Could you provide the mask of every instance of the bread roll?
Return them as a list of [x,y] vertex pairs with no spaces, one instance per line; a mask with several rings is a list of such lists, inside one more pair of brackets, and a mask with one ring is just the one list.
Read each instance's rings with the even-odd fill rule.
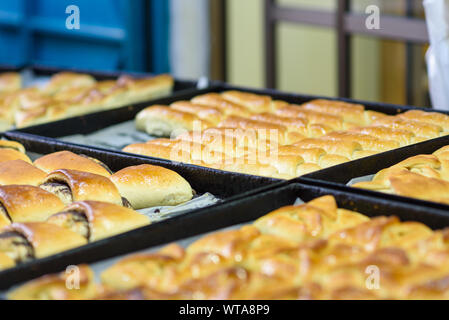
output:
[[238,104],[233,103],[223,98],[220,94],[216,93],[210,93],[198,96],[190,101],[195,104],[213,107],[219,109],[223,113],[228,116],[233,116],[248,117],[252,114],[250,110],[243,106]]
[[35,186],[7,185],[9,186],[0,186],[0,209],[2,216],[6,216],[13,222],[37,222],[44,221],[53,214],[61,211],[64,207],[63,202],[55,195]]
[[61,151],[44,156],[34,161],[34,165],[38,168],[47,173],[60,169],[76,170],[81,171],[87,172],[100,175],[107,177],[111,175],[112,173],[108,167],[104,164],[98,160],[86,156],[80,155],[75,154],[69,151]]
[[4,149],[4,148],[8,149],[12,149],[23,153],[26,153],[26,151],[24,147],[21,143],[14,141],[4,140],[0,140],[0,149]]
[[19,73],[15,72],[6,72],[0,74],[0,93],[9,92],[13,92],[18,90],[21,89],[22,85],[22,81],[21,76]]
[[243,106],[250,110],[254,113],[259,113],[270,112],[272,109],[272,98],[268,96],[236,91],[227,91],[222,93],[222,97],[227,100],[232,102]]
[[0,163],[15,160],[20,160],[24,161],[28,163],[32,163],[29,157],[25,154],[19,151],[9,148],[0,148]]
[[87,243],[86,239],[76,233],[53,224],[41,222],[35,222],[31,223],[14,223],[2,229],[0,236],[0,252],[7,255],[17,263],[22,263],[34,259],[42,258],[81,246]]
[[136,128],[139,130],[144,131],[151,135],[156,136],[169,137],[174,133],[184,131],[190,131],[195,129],[199,130],[212,126],[209,122],[201,119],[195,115],[190,113],[175,110],[165,106],[156,105],[147,108],[138,113],[136,117]]
[[111,181],[115,184],[120,192],[131,204],[134,209],[139,209],[157,206],[173,206],[183,203],[192,199],[193,195],[192,189],[188,182],[177,173],[168,169],[162,167],[150,165],[142,165],[125,168],[119,171],[110,177]]
[[43,179],[46,177],[46,173],[25,161],[21,160],[10,160],[12,161],[0,162],[0,185],[13,185],[11,184],[37,186],[42,183]]
[[90,87],[96,83],[95,79],[91,76],[86,74],[82,74],[70,72],[62,72],[56,74],[52,76],[50,82],[43,88],[43,92],[51,95],[71,88],[84,87]]
[[[97,293],[94,276],[94,272],[86,265],[81,265],[74,269],[68,269],[58,274],[45,276],[29,282],[16,289],[12,290],[8,295],[8,299],[13,300],[86,300],[94,298]],[[77,274],[79,282],[75,283],[71,281]],[[68,287],[67,284],[75,285],[79,285],[79,287]]]
[[127,208],[113,204],[93,201],[86,201],[73,203],[65,208],[63,212],[58,213],[50,217],[47,221],[75,232],[81,235],[90,242],[96,241],[105,238],[144,226],[150,224],[149,218],[139,213]]
[[73,170],[59,169],[47,175],[47,176],[39,187],[56,195],[67,205],[73,202],[82,201],[100,201],[107,202],[119,205],[128,205],[126,199],[123,199],[115,185],[106,177],[95,174]]

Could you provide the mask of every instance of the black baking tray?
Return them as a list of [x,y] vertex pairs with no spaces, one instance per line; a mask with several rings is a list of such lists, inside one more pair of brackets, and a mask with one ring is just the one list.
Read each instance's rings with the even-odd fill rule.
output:
[[[131,253],[127,249],[131,246],[138,251],[150,248],[228,227],[250,222],[267,214],[272,211],[284,206],[293,205],[298,198],[306,202],[325,195],[333,195],[337,200],[339,207],[360,212],[370,217],[394,215],[398,217],[403,221],[416,221],[424,223],[433,229],[441,229],[449,226],[449,215],[447,211],[408,204],[400,201],[391,201],[325,187],[306,182],[302,183],[291,182],[275,188],[262,190],[238,199],[193,212],[188,216],[180,216],[166,223],[159,223],[148,227],[147,232],[143,235],[138,232],[134,232],[118,236],[116,241],[110,243],[100,242],[92,244],[87,248],[74,250],[59,259],[43,259],[31,268],[24,265],[13,270],[0,273],[0,289],[6,289],[10,286],[35,278],[40,275],[62,271],[69,265],[83,263],[90,263],[121,255],[120,253]],[[111,247],[117,245],[116,249]]]
[[[66,136],[78,134],[89,134],[108,127],[114,125],[129,121],[134,119],[138,112],[149,106],[148,103],[142,103],[116,109],[104,111],[49,123],[16,130],[12,130],[6,133],[7,137],[16,138],[26,135],[28,139],[40,139],[44,138],[50,141]],[[327,99],[344,101],[354,103],[359,103],[365,105],[367,109],[393,115],[410,110],[418,109],[422,110],[423,108],[414,107],[347,99],[332,98],[317,96],[286,93],[271,89],[254,89],[243,87],[232,86],[224,83],[214,82],[207,88],[177,94],[169,97],[153,100],[153,104],[158,104],[167,105],[179,100],[189,100],[198,95],[213,92],[221,92],[227,90],[237,90],[259,94],[269,95],[274,99],[299,104],[315,99]],[[116,152],[119,154],[127,154],[115,149],[91,146],[94,149],[105,151],[107,150]],[[63,142],[68,146],[80,146],[82,145],[70,142]],[[154,159],[154,158],[144,156],[142,157]],[[429,108],[424,110],[434,111]],[[441,112],[445,114],[449,114],[449,112]]]
[[[14,140],[22,143],[28,152],[44,154],[65,150],[93,157],[103,162],[113,171],[117,171],[126,167],[143,164],[159,165],[175,171],[185,178],[199,195],[209,191],[224,202],[241,199],[261,190],[267,190],[287,183],[282,181],[274,179],[201,168],[195,166],[165,161],[160,161],[123,154],[124,155],[92,149],[88,147],[71,147],[61,143],[49,143],[44,140],[29,140],[23,138]],[[92,261],[124,253],[151,245],[160,237],[167,238],[176,237],[179,230],[185,228],[185,232],[191,232],[191,224],[185,224],[189,219],[190,213],[186,213],[182,219],[176,216],[133,231],[93,243],[43,259],[34,260],[11,269],[0,272],[0,290],[13,284],[30,279],[48,272],[47,267],[81,263],[87,259]],[[219,217],[218,221],[226,221],[227,217]],[[162,229],[166,234],[157,232]],[[159,236],[153,237],[154,231]],[[208,209],[202,212],[207,215]],[[172,226],[179,226],[173,230]]]
[[445,210],[449,213],[449,205],[428,201],[373,191],[364,189],[354,188],[347,185],[352,179],[378,173],[381,170],[394,165],[408,158],[422,154],[430,154],[445,146],[449,145],[449,136],[445,136],[386,152],[377,154],[372,156],[349,162],[325,169],[297,178],[296,181],[311,181],[319,185],[332,187],[340,190],[354,192],[374,197],[378,197],[390,200],[401,201],[413,204]]

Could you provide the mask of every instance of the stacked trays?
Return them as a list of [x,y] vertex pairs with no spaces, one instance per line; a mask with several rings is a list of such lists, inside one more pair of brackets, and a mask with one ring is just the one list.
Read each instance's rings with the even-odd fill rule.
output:
[[0,140],[0,201],[1,205],[0,224],[0,253],[1,262],[0,287],[4,288],[11,285],[75,263],[94,261],[188,236],[226,226],[227,222],[240,221],[239,217],[229,216],[216,217],[206,223],[199,223],[196,229],[186,228],[186,221],[202,218],[195,213],[197,208],[211,207],[233,198],[237,199],[251,193],[253,189],[264,187],[269,188],[279,181],[261,177],[249,177],[228,173],[198,170],[196,167],[141,159],[83,148],[72,148],[56,144],[26,142],[22,144],[12,141]]
[[[190,157],[170,161],[154,154],[141,155],[122,152],[129,145],[144,144],[153,137],[135,129],[135,117],[149,106],[141,104],[7,132],[5,137],[21,142],[27,150],[44,154],[64,150],[88,155],[105,163],[115,172],[128,166],[146,163],[164,167],[180,174],[199,195],[208,192],[225,201],[133,231],[95,242],[59,255],[26,263],[0,273],[0,286],[4,289],[42,275],[62,271],[70,264],[84,264],[81,269],[87,276],[86,288],[73,298],[240,298],[310,298],[314,299],[389,298],[449,298],[443,285],[447,268],[447,231],[437,231],[449,226],[446,187],[447,149],[440,149],[449,145],[447,113],[424,113],[416,108],[341,99],[347,103],[365,106],[357,112],[367,121],[356,124],[351,114],[328,116],[337,120],[337,128],[327,130],[323,124],[304,121],[308,134],[314,127],[323,129],[321,137],[305,136],[307,147],[286,147],[282,139],[303,139],[293,129],[280,125],[279,149],[293,149],[276,163],[256,163],[256,166],[230,169],[206,164]],[[207,94],[220,95],[231,90],[269,96],[271,106],[285,111],[293,107],[279,102],[327,109],[330,114],[345,109],[345,104],[322,105],[308,101],[326,98],[279,93],[273,90],[254,90],[219,84],[208,88],[153,101],[151,105],[169,105]],[[403,198],[417,193],[399,193],[396,180],[412,176],[417,179],[437,179],[439,195],[431,199]],[[145,250],[137,259],[144,262],[138,278],[123,282],[118,274],[135,262],[134,257],[103,273],[130,251]],[[226,118],[222,127],[252,129],[258,117],[266,123],[279,120],[257,112],[249,118]],[[166,130],[170,131],[184,120],[172,123],[158,114],[158,108],[149,109],[150,117],[163,123],[161,127],[146,119],[143,129],[153,134]],[[365,290],[366,268],[375,265],[384,276],[387,283],[380,291]],[[46,293],[46,283],[33,282],[30,286],[20,287],[13,297],[36,298],[42,290]],[[371,190],[350,187],[346,185],[352,179],[374,174],[397,164],[396,168],[385,170],[374,178],[376,184],[365,183]],[[235,230],[219,237],[211,236],[190,246],[201,234],[230,227]],[[159,261],[157,271],[172,275],[167,282],[154,281],[151,269]],[[52,289],[66,295],[63,286],[64,276],[51,276]],[[299,149],[318,149],[317,163],[307,160],[305,154],[298,155]],[[284,209],[259,220],[263,216],[282,207],[296,204],[298,200],[311,203],[307,206]],[[180,112],[193,106],[179,103],[173,108]],[[170,137],[189,141],[189,132]],[[169,145],[172,141],[159,138],[152,144]],[[357,128],[374,124],[385,129],[375,130]],[[387,275],[396,274],[404,282],[400,285]],[[210,122],[214,122],[211,110],[204,110]],[[183,239],[178,246],[159,247]],[[135,289],[144,280],[148,281],[145,289]],[[369,137],[370,130],[386,137]],[[401,185],[412,190],[413,186],[403,180]],[[129,133],[122,138],[118,126]],[[299,254],[306,264],[298,266]],[[218,283],[213,289],[206,283]],[[400,223],[396,216],[402,221],[415,221],[411,223]],[[195,275],[188,273],[193,269],[199,272]],[[336,210],[334,197],[339,208],[348,210]],[[300,171],[308,166],[316,169]],[[339,258],[331,264],[331,256]],[[249,96],[237,94],[242,100]],[[369,219],[348,209],[373,218]],[[314,201],[321,196],[333,196]],[[94,273],[98,282],[93,285]],[[353,133],[342,134],[342,129]]]
[[[30,299],[63,297],[67,299],[322,299],[448,299],[447,281],[449,261],[447,257],[448,244],[444,240],[448,232],[440,229],[448,225],[449,217],[446,212],[396,201],[388,201],[306,184],[291,184],[263,192],[210,209],[203,219],[232,214],[240,217],[239,222],[233,221],[226,230],[183,239],[177,243],[151,248],[134,255],[114,258],[90,265],[79,265],[79,271],[84,275],[81,290],[68,290],[65,285],[68,273],[48,276],[14,288],[7,293],[10,299]],[[186,227],[197,228],[196,221],[188,221]]]
[[[111,150],[130,153],[153,158],[159,158],[197,165],[202,167],[281,179],[290,179],[347,162],[441,137],[449,133],[449,116],[442,113],[428,113],[414,108],[347,100],[336,101],[317,97],[287,94],[266,90],[253,90],[219,85],[192,93],[156,100],[149,106],[135,106],[131,108],[123,108],[53,123],[49,126],[44,125],[8,132],[8,136],[15,138],[25,136],[29,139],[56,138],[70,144],[87,145],[103,150]],[[169,136],[173,139],[162,138],[156,139],[157,135]]]

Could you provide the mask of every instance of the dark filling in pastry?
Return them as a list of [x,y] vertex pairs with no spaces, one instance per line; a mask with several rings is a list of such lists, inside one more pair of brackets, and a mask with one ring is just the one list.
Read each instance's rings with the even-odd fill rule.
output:
[[123,207],[124,207],[128,208],[133,209],[133,208],[129,201],[124,197],[122,197],[122,203]]
[[64,211],[53,216],[58,218],[51,221],[62,227],[70,230],[84,237],[89,240],[91,235],[89,223],[85,214],[79,211],[75,210],[70,210],[68,211]]
[[39,186],[44,190],[54,194],[59,197],[64,204],[67,205],[73,202],[73,197],[72,192],[68,184],[55,180],[49,180],[49,181]]
[[0,251],[7,255],[17,263],[22,263],[34,259],[35,255],[33,247],[25,237],[19,233],[14,231],[9,232],[5,232],[0,234]]
[[113,173],[109,168],[107,165],[100,161],[94,158],[81,154],[79,155],[81,156],[88,159],[93,161],[103,167],[106,171],[112,175]]

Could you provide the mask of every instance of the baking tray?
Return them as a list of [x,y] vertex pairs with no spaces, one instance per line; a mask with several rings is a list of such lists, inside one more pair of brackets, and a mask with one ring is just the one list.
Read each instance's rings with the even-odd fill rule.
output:
[[[7,136],[14,138],[18,138],[26,134],[28,139],[41,139],[40,136],[54,142],[54,139],[63,140],[61,138],[76,135],[89,135],[104,129],[113,127],[119,124],[125,124],[133,121],[137,113],[149,105],[145,103],[82,116],[50,123],[7,132]],[[300,104],[315,99],[323,98],[364,104],[368,110],[372,110],[392,115],[409,110],[422,108],[408,106],[404,106],[347,99],[340,99],[316,96],[285,93],[269,89],[253,89],[233,86],[222,83],[215,82],[209,87],[204,89],[178,94],[174,96],[154,100],[152,104],[161,104],[166,105],[181,100],[189,100],[197,95],[213,92],[221,92],[227,90],[237,90],[259,94],[269,95],[275,99],[282,100],[292,103]],[[75,146],[88,145],[96,149],[104,151],[108,150],[123,154],[120,147],[115,148],[107,145],[95,145],[92,143],[85,143],[77,141],[66,141],[67,145]],[[135,135],[139,134],[132,125],[130,130],[134,130]],[[143,142],[136,139],[134,142]],[[442,112],[448,115],[449,112]]]
[[325,169],[297,178],[296,181],[311,181],[319,185],[332,187],[337,189],[389,200],[406,202],[412,204],[446,210],[449,214],[449,205],[407,197],[351,187],[347,185],[352,179],[375,174],[384,169],[394,165],[408,158],[422,154],[430,154],[445,146],[449,145],[449,135],[441,137],[405,147],[349,162]]
[[[154,232],[153,237],[157,238],[153,246],[149,246],[144,250],[138,252],[152,252],[171,242],[175,242],[185,247],[202,236],[212,231],[227,229],[234,229],[240,226],[251,222],[281,207],[297,203],[298,198],[306,202],[325,195],[333,195],[337,200],[339,207],[360,212],[370,217],[394,215],[399,217],[403,221],[418,221],[424,223],[433,229],[441,229],[449,225],[449,215],[446,211],[411,205],[400,201],[391,201],[320,186],[308,182],[302,183],[292,182],[279,187],[257,193],[247,197],[222,204],[206,210],[199,210],[191,215],[191,219],[186,219],[182,224],[180,220],[175,222],[170,226],[163,226]],[[91,265],[98,279],[99,273],[104,270],[124,256],[118,256],[113,258],[103,260]],[[59,265],[52,265],[45,269],[52,272],[59,272],[65,269],[70,263]],[[168,231],[174,231],[175,237],[167,237]],[[81,259],[87,263],[93,260],[88,257]]]
[[[160,240],[169,241],[174,237],[178,237],[178,233],[190,235],[196,233],[195,223],[190,223],[190,214],[197,210],[193,210],[185,214],[174,216],[162,221],[158,221],[148,226],[115,236],[46,258],[31,261],[10,269],[0,272],[0,290],[13,284],[33,278],[55,270],[55,268],[85,262],[91,262],[158,244]],[[29,153],[45,154],[65,150],[93,157],[105,163],[114,172],[126,167],[143,164],[159,165],[177,172],[187,180],[198,194],[202,194],[208,192],[221,199],[220,203],[241,199],[263,190],[267,190],[287,183],[275,179],[244,175],[214,170],[209,170],[189,165],[164,161],[159,161],[127,155],[123,155],[95,150],[88,147],[72,148],[62,143],[49,143],[43,140],[39,141],[22,139],[15,139],[23,144]],[[232,222],[232,217],[227,216],[219,217],[215,216],[213,222],[206,219],[208,224]],[[199,220],[202,215],[208,215],[208,210],[204,210],[201,214],[192,216]],[[214,204],[206,208],[212,208],[218,204]],[[159,230],[163,230],[162,234]]]

